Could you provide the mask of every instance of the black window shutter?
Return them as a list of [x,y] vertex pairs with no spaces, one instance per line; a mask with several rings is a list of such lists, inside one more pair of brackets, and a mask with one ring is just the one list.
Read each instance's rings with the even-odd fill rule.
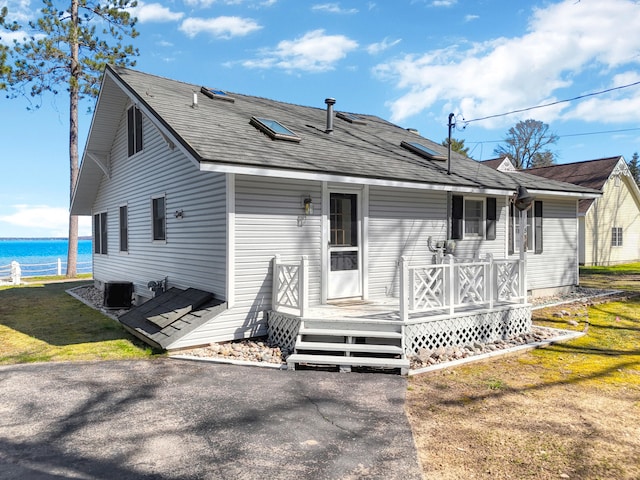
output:
[[451,237],[453,239],[462,239],[463,215],[463,197],[455,195],[452,198],[452,214]]
[[487,212],[486,215],[486,240],[496,240],[496,229],[497,209],[497,205],[496,198],[488,197],[486,203]]
[[138,108],[135,108],[135,152],[137,153],[143,149],[143,144],[142,123],[142,114]]
[[543,205],[542,201],[534,201],[534,213],[535,243],[535,253],[539,254],[543,252]]
[[134,121],[135,123],[134,114],[134,107],[128,108],[127,115],[128,151],[128,156],[132,156],[135,152],[135,130]]

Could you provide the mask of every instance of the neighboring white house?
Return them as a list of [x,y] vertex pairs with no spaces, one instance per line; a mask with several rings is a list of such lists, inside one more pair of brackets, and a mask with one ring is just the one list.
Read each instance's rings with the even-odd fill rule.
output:
[[[126,69],[106,68],[71,205],[71,214],[94,216],[94,278],[98,286],[111,281],[133,282],[137,304],[150,297],[149,281],[166,281],[166,286],[210,292],[222,303],[205,315],[193,315],[187,324],[165,319],[152,326],[140,323],[128,328],[157,346],[173,349],[265,334],[267,313],[291,305],[303,320],[311,310],[355,299],[362,303],[395,303],[402,330],[422,311],[437,312],[445,326],[453,318],[471,319],[469,329],[486,332],[478,326],[498,312],[516,312],[527,321],[526,289],[533,293],[577,285],[577,201],[599,195],[595,190],[520,173],[502,173],[453,152],[449,166],[445,147],[377,117],[334,111],[335,100],[327,99],[323,108],[306,107],[188,84]],[[528,222],[527,275],[517,273],[522,258],[517,243],[519,224],[512,201],[519,185],[535,196]],[[475,280],[453,293],[455,266],[434,266],[446,243],[459,262],[490,254],[494,259],[474,268]],[[428,342],[424,328],[402,344],[414,351]],[[441,344],[467,341],[453,338],[449,331]],[[518,306],[494,307],[517,297]],[[501,275],[497,268],[510,270],[511,280]],[[421,285],[429,297],[413,295]],[[435,299],[450,294],[449,300]]]
[[525,172],[545,178],[571,183],[601,191],[602,197],[594,199],[584,199],[579,202],[579,241],[580,249],[579,258],[580,264],[589,266],[596,265],[610,265],[640,261],[640,191],[628,168],[624,157],[616,156],[607,158],[529,169]]

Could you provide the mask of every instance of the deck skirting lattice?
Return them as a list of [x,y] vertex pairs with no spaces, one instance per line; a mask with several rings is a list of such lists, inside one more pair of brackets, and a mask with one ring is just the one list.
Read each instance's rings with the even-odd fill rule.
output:
[[281,348],[293,352],[295,345],[300,326],[301,321],[299,317],[278,312],[272,311],[268,311],[268,338],[270,343],[277,345]]
[[519,307],[481,312],[476,312],[451,318],[436,319],[418,323],[409,324],[404,326],[405,353],[409,355],[416,354],[422,349],[432,350],[442,347],[461,346],[470,345],[476,342],[484,344],[506,339],[531,331],[531,310],[529,305],[523,305]]

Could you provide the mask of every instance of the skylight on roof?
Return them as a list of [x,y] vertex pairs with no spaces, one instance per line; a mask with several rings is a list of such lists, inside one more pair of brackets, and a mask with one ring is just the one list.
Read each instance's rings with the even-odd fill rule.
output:
[[218,99],[230,102],[232,103],[235,102],[235,99],[227,94],[227,93],[221,90],[217,89],[213,89],[202,86],[201,89],[201,93],[208,97],[212,99]]
[[356,115],[350,113],[342,112],[337,112],[336,115],[339,118],[353,124],[357,124],[366,125],[366,121],[362,118]]
[[298,143],[302,139],[293,132],[281,124],[276,120],[258,117],[251,117],[250,124],[252,125],[273,139],[284,140]]
[[421,144],[417,142],[408,142],[402,141],[400,146],[411,151],[428,159],[433,160],[438,160],[442,161],[447,160],[446,156]]

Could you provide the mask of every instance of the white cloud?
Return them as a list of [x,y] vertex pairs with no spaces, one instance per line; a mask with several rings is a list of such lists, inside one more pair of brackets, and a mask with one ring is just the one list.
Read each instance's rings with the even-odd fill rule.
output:
[[179,29],[189,37],[192,38],[201,33],[207,33],[216,38],[225,39],[247,35],[252,32],[263,28],[255,20],[248,18],[244,18],[232,16],[222,16],[214,18],[188,18],[183,21]]
[[358,47],[358,43],[342,35],[326,35],[323,29],[307,32],[304,36],[291,41],[287,40],[281,41],[274,50],[266,50],[262,52],[262,58],[254,60],[248,60],[241,63],[247,68],[279,68],[287,70],[300,70],[312,72],[319,72],[333,69],[335,64],[350,52]]
[[339,3],[327,3],[323,4],[317,4],[312,6],[312,11],[317,12],[321,12],[339,14],[353,14],[358,13],[358,9],[354,8],[345,9],[341,7]]
[[436,7],[450,7],[456,4],[457,4],[457,0],[433,0],[435,1],[431,2],[431,6]]
[[151,3],[147,4],[139,0],[137,6],[131,10],[131,14],[136,17],[140,23],[157,22],[155,23],[176,21],[180,20],[185,14],[181,12],[173,12],[168,8],[159,3]]
[[465,15],[464,20],[466,22],[470,22],[476,20],[480,18],[479,15],[470,14],[466,14],[468,15]]
[[[3,236],[18,237],[68,237],[68,229],[69,211],[67,208],[42,205],[31,205],[22,204],[9,207],[15,212],[8,214],[0,215],[0,224],[6,224],[0,229],[3,233]],[[91,218],[87,216],[81,216],[79,219],[79,235],[84,236],[91,236]]]
[[382,42],[373,43],[367,46],[367,52],[372,55],[375,55],[387,50],[400,43],[402,39],[391,40],[385,37]]
[[[591,80],[600,77],[599,83],[606,88],[619,67],[637,68],[640,45],[640,8],[634,0],[610,0],[606,2],[578,2],[567,0],[550,6],[534,10],[527,33],[520,37],[495,39],[482,43],[476,43],[466,49],[454,45],[450,48],[409,55],[375,67],[374,71],[383,78],[393,81],[398,88],[407,92],[390,104],[393,121],[401,121],[439,104],[443,104],[443,111],[453,109],[471,119],[545,103],[569,96],[564,89],[573,86],[581,75],[588,75]],[[536,110],[536,118],[547,122],[562,115],[574,117],[578,109],[574,104],[563,104],[553,108]],[[489,128],[513,123],[513,117],[479,123]],[[618,112],[610,112],[613,118],[626,119],[630,114],[626,108]],[[600,107],[608,100],[604,96],[592,102]],[[636,119],[640,119],[640,110],[636,106]]]
[[277,3],[277,0],[257,0],[259,1],[251,0],[183,0],[186,5],[202,8],[208,8],[217,3],[225,5],[239,5],[244,3],[248,3],[250,7],[269,7]]

